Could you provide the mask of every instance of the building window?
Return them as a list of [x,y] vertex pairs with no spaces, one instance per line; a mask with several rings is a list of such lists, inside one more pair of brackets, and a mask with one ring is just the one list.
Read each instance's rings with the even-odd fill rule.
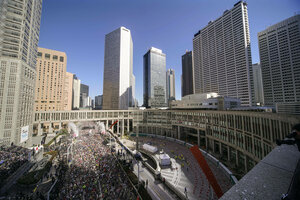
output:
[[38,57],[41,58],[42,57],[42,53],[40,52],[38,52]]
[[58,60],[58,56],[57,55],[53,55],[53,60]]
[[48,59],[50,59],[50,54],[45,54],[45,58]]
[[64,57],[60,56],[60,62],[64,62]]

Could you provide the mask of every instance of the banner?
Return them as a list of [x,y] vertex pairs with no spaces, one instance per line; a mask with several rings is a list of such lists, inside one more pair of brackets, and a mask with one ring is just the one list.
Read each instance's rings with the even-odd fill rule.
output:
[[20,143],[27,141],[28,139],[29,131],[28,133],[29,127],[30,126],[25,126],[21,128],[21,138]]

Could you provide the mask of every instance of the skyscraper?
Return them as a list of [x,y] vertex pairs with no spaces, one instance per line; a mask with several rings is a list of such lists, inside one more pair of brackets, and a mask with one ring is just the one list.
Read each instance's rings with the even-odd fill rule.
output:
[[247,4],[242,1],[238,1],[231,10],[226,10],[223,15],[214,21],[210,21],[207,26],[194,35],[193,42],[194,69],[195,93],[217,92],[219,94],[223,96],[227,96],[236,98],[240,98],[242,106],[252,105],[253,90],[252,71],[252,65],[250,43],[249,25],[248,21]]
[[97,110],[101,110],[102,109],[103,95],[97,95],[99,96],[95,96],[95,109]]
[[81,83],[80,86],[80,107],[83,108],[88,107],[89,103],[89,98],[88,100],[89,94],[89,86]]
[[138,106],[137,103],[136,99],[135,98],[135,77],[132,73],[132,77],[131,81],[132,79],[131,83],[132,81],[131,85],[132,89],[131,92],[132,92],[131,96],[132,96],[130,104],[133,108],[134,107]]
[[253,71],[253,75],[254,93],[254,100],[253,104],[258,105],[264,105],[263,91],[262,74],[261,67],[259,63],[257,63],[252,65]]
[[65,79],[64,92],[64,110],[72,110],[72,105],[73,99],[72,95],[73,85],[73,78],[74,74],[67,72],[66,73]]
[[166,82],[167,98],[168,103],[171,100],[175,100],[175,73],[174,69],[168,69],[166,73]]
[[105,36],[105,44],[104,67],[103,90],[103,109],[127,109],[132,106],[133,99],[134,99],[132,91],[134,91],[133,86],[133,56],[133,45],[130,30],[123,27],[121,27],[110,33]]
[[36,66],[37,74],[35,89],[35,103],[34,105],[35,111],[51,111],[64,110],[64,93],[65,79],[67,60],[67,55],[63,52],[38,47],[38,54]]
[[182,97],[194,93],[194,75],[193,56],[193,52],[191,51],[186,51],[186,52],[182,57],[182,81],[181,85],[182,93],[181,95]]
[[300,15],[296,15],[269,27],[263,31],[258,33],[259,50],[262,73],[264,96],[265,105],[270,106],[275,106],[276,103],[300,102]]
[[166,101],[167,103],[166,96],[166,56],[161,50],[153,47],[152,46],[144,56],[143,58],[144,68],[144,106],[147,107],[162,107],[166,106]]
[[32,127],[32,123],[34,108],[34,95],[36,75],[36,69],[37,47],[39,39],[40,23],[41,18],[42,0],[28,1],[14,1],[2,0],[0,3],[0,74],[0,145],[10,145],[11,143],[19,145],[27,146],[31,144]]
[[75,76],[77,75],[74,75],[73,80],[73,84],[72,99],[73,103],[72,101],[72,109],[75,110],[79,109],[80,105],[80,90],[81,80],[80,80]]

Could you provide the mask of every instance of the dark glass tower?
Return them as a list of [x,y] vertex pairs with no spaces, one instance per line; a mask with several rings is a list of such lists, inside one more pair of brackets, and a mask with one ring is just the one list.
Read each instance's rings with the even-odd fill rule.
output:
[[182,57],[182,93],[182,97],[194,93],[193,75],[193,60],[192,51],[187,51]]
[[161,50],[153,47],[149,49],[149,50],[144,56],[144,106],[148,108],[151,107],[165,107],[166,105],[166,56]]

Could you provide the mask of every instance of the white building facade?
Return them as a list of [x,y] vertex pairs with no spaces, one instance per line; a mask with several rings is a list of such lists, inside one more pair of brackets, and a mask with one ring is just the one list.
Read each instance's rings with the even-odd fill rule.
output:
[[72,105],[72,109],[79,109],[80,107],[80,92],[81,80],[79,80],[74,74],[73,83],[73,99],[72,97],[73,102]]
[[236,98],[226,97],[220,96],[216,93],[210,92],[212,93],[193,94],[182,97],[182,100],[179,100],[170,102],[170,105],[171,109],[193,109],[212,110],[226,110],[239,107],[241,106],[241,104],[240,100]]
[[215,92],[223,96],[228,96],[240,99],[243,106],[251,106],[253,97],[252,62],[250,44],[249,22],[248,21],[247,4],[240,0],[232,9],[224,11],[223,15],[214,21],[210,21],[207,26],[194,35],[193,42],[194,75],[195,89],[195,93],[200,93]]
[[174,69],[168,69],[166,73],[166,82],[167,98],[168,102],[172,100],[175,100],[175,73]]
[[103,90],[103,109],[127,109],[132,106],[133,100],[134,99],[133,92],[134,91],[133,86],[134,86],[133,81],[134,80],[133,73],[133,44],[131,35],[130,30],[124,27],[121,27],[110,33],[105,36],[105,44],[104,67]]

